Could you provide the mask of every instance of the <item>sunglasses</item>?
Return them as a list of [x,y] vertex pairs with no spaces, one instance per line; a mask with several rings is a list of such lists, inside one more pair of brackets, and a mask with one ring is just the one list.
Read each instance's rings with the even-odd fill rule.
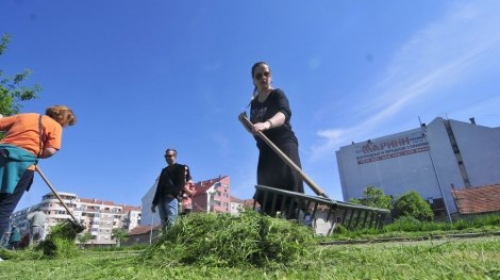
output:
[[170,158],[175,157],[175,154],[169,154],[165,155],[166,158]]
[[263,75],[264,76],[267,78],[271,77],[270,76],[270,72],[266,72],[262,73],[258,73],[255,75],[255,79],[258,80],[262,79]]

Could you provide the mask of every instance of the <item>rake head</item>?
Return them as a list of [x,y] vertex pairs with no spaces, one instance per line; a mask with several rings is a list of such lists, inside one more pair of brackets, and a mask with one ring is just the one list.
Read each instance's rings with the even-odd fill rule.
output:
[[63,226],[65,230],[64,231],[71,235],[73,235],[72,232],[76,238],[76,234],[83,232],[85,230],[85,226],[84,226],[81,224],[76,222],[76,221],[69,219],[64,222]]

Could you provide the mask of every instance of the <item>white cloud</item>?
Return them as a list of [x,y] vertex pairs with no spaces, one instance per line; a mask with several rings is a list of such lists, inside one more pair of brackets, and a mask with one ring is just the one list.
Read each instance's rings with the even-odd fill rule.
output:
[[312,148],[312,159],[318,159],[353,140],[357,139],[361,141],[365,138],[370,138],[374,131],[379,131],[388,120],[397,116],[415,106],[426,106],[427,99],[446,98],[450,99],[455,91],[449,89],[461,85],[484,71],[484,62],[500,61],[500,19],[494,11],[498,11],[500,7],[500,2],[487,2],[478,1],[462,5],[453,5],[441,19],[429,24],[424,28],[415,32],[413,36],[395,53],[379,82],[375,84],[366,92],[368,103],[364,103],[346,115],[355,115],[358,120],[357,124],[349,128],[324,129],[317,132],[318,136],[324,140],[324,144]]
[[312,56],[308,61],[308,65],[309,69],[314,70],[318,69],[321,66],[322,62],[321,58],[316,56]]

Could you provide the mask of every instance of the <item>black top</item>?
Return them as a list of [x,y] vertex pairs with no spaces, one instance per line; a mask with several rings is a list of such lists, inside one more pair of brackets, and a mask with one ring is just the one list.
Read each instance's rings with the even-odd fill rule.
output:
[[[259,102],[256,97],[251,103],[250,118],[251,123],[264,122],[273,116],[278,112],[282,112],[285,116],[285,124],[279,127],[274,127],[268,130],[262,132],[276,145],[287,143],[291,141],[297,144],[299,143],[291,127],[290,121],[292,113],[289,106],[289,102],[284,92],[280,89],[273,89],[267,98],[264,102]],[[258,137],[255,137],[259,148],[266,146],[265,142]]]
[[156,205],[159,203],[160,199],[168,196],[173,197],[178,197],[181,193],[187,181],[191,180],[190,172],[189,171],[186,177],[185,173],[188,166],[176,163],[162,169],[159,179],[154,198],[151,204]]

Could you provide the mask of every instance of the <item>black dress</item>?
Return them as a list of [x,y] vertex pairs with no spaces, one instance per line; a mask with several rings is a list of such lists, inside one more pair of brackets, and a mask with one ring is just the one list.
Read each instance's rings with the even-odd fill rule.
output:
[[[265,101],[260,102],[255,98],[251,103],[250,119],[252,123],[263,122],[274,116],[277,112],[281,112],[286,116],[284,125],[272,128],[263,132],[277,147],[299,167],[301,167],[298,149],[298,141],[292,129],[290,122],[292,113],[290,109],[288,100],[284,92],[279,89],[273,89]],[[299,174],[285,163],[261,138],[255,137],[259,151],[259,157],[257,171],[257,184],[281,189],[300,193],[304,193],[303,183]],[[262,209],[263,212],[270,215],[274,215],[276,211],[281,211],[296,207],[295,203],[291,204],[291,200],[283,202],[281,197],[278,197],[273,209],[272,204],[269,200]],[[264,197],[263,193],[256,192],[254,198],[261,206],[264,205]],[[284,204],[283,210],[280,208]],[[289,218],[296,218],[290,216],[289,214]]]

